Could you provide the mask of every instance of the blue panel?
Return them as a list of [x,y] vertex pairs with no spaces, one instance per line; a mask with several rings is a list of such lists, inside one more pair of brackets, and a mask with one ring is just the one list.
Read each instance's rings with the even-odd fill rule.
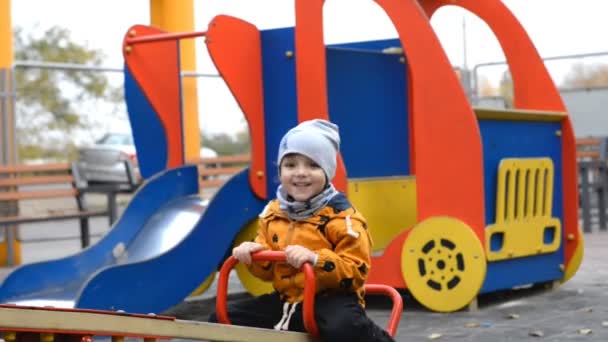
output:
[[246,169],[233,177],[216,194],[197,225],[187,237],[172,249],[157,257],[143,262],[112,266],[101,271],[91,278],[82,290],[76,306],[80,308],[86,308],[110,310],[119,309],[129,312],[147,313],[152,312],[158,313],[167,310],[188,296],[223,260],[224,256],[240,229],[261,212],[266,202],[258,199],[250,190],[248,175],[249,170]]
[[[558,217],[563,223],[561,137],[554,134],[561,129],[561,123],[496,120],[479,120],[484,152],[484,173],[486,220],[486,226],[495,222],[496,194],[497,179],[499,162],[506,158],[533,158],[547,157],[553,160],[554,168],[554,177],[553,206],[552,217]],[[563,273],[558,266],[564,262],[563,246],[555,253],[515,259],[507,261],[489,263],[487,277],[481,292],[487,292],[535,282],[548,281],[563,278]]]
[[[328,48],[327,53],[328,73],[328,90],[330,118],[340,126],[342,141],[342,153],[349,177],[377,177],[409,174],[409,137],[408,128],[405,65],[399,62],[399,56],[378,53],[382,48],[399,45],[399,40],[392,40],[343,44]],[[280,139],[286,131],[297,124],[297,99],[295,69],[295,59],[285,57],[285,51],[294,51],[294,32],[292,28],[266,30],[261,33],[265,116],[266,146],[269,193],[273,193],[278,184],[276,156]],[[365,51],[352,49],[373,49],[377,51]]]
[[486,277],[480,293],[486,293],[498,290],[509,289],[518,286],[555,280],[562,279],[563,275],[559,267],[563,260],[561,250],[555,253],[545,254],[537,256],[512,259],[510,260],[488,263]]
[[327,68],[330,118],[339,125],[342,139],[342,153],[349,178],[382,177],[410,174],[409,157],[409,141],[406,66],[399,61],[400,56],[371,51],[327,48]]
[[53,299],[74,300],[78,291],[87,278],[104,266],[114,264],[116,260],[112,253],[113,248],[120,243],[127,245],[132,241],[148,219],[166,203],[180,197],[198,193],[198,175],[196,167],[191,167],[175,169],[152,178],[141,186],[133,197],[123,214],[107,235],[94,245],[75,255],[60,259],[24,265],[12,272],[3,283],[0,289],[0,302],[37,298]]
[[378,52],[386,48],[397,47],[401,47],[401,43],[399,39],[385,39],[385,40],[353,42],[337,44],[333,44],[329,46],[328,50],[347,49],[367,50],[369,52],[370,50]]
[[168,154],[168,146],[166,133],[158,115],[154,110],[135,79],[125,65],[124,71],[125,79],[125,99],[137,153],[138,164],[142,177],[147,178],[166,169]]
[[277,153],[280,140],[284,134],[298,122],[297,115],[295,68],[294,58],[286,58],[285,51],[294,51],[294,32],[292,28],[285,28],[265,31],[261,32],[264,97],[266,150],[267,188],[271,198],[273,197],[278,183],[278,176]]

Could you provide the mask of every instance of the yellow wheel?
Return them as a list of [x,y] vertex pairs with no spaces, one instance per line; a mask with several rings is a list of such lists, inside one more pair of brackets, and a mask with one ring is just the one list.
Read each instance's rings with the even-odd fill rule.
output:
[[[564,283],[574,276],[580,266],[582,262],[584,251],[584,238],[582,230],[580,226],[578,228],[578,237],[573,238],[578,238],[577,245],[573,255],[572,256],[565,269],[564,276],[560,283]],[[567,238],[569,239],[572,237],[568,236]]]
[[[272,292],[273,288],[271,282],[266,282],[252,275],[244,264],[238,263],[235,268],[237,274],[243,286],[251,295],[256,296]],[[258,221],[257,218],[248,223],[240,232],[237,236],[234,243],[235,247],[245,241],[251,241],[255,238],[258,226]]]
[[188,296],[196,296],[201,294],[205,292],[210,286],[213,282],[215,278],[216,272],[214,271]]
[[486,272],[486,264],[484,250],[480,241],[471,228],[462,221],[447,217],[432,217],[416,225],[410,233],[404,243],[401,256],[401,268],[404,279],[413,296],[423,305],[432,310],[442,312],[451,312],[462,308],[471,302],[477,295],[483,284]]

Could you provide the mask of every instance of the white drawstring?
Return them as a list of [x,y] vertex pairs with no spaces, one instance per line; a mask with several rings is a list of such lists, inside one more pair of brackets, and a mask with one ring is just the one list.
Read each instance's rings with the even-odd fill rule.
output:
[[297,302],[295,303],[293,303],[291,309],[287,318],[282,327],[282,330],[288,330],[289,328],[289,323],[292,316],[295,311],[296,308],[298,304]]
[[289,323],[291,318],[295,311],[298,304],[297,302],[292,304],[291,308],[289,308],[290,303],[286,302],[285,302],[283,306],[283,314],[280,321],[274,326],[275,331],[276,330],[288,330],[289,328]]
[[282,329],[282,325],[284,321],[287,317],[288,313],[289,303],[287,302],[285,302],[283,306],[283,314],[280,321],[274,326],[275,331],[276,330],[280,330]]

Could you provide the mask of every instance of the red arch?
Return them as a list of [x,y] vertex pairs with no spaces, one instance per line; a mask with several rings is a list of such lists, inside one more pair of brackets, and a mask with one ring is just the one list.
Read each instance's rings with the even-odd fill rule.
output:
[[410,72],[410,108],[412,140],[413,169],[416,175],[417,190],[418,221],[422,221],[428,217],[445,215],[454,217],[462,220],[472,227],[482,243],[484,242],[484,208],[483,165],[480,133],[474,113],[441,45],[429,23],[428,18],[416,0],[376,0],[390,18],[397,30],[402,45],[406,53]]
[[[566,112],[566,108],[556,87],[529,36],[510,10],[500,0],[422,0],[421,4],[429,17],[440,7],[448,5],[454,5],[459,6],[473,13],[486,22],[497,38],[502,48],[511,71],[514,89],[514,104],[515,108]],[[578,225],[578,197],[576,153],[575,137],[570,118],[568,117],[562,122],[562,170],[563,178],[564,230],[566,236],[574,236],[575,240],[566,240],[565,253],[566,265],[570,261],[580,240]]]
[[[324,0],[295,0],[296,13],[295,38],[296,60],[296,77],[298,120],[300,122],[317,118],[329,120],[329,115],[327,93],[326,66],[326,58],[323,31],[323,10]],[[342,157],[338,154],[336,174],[333,183],[339,191],[347,192],[347,180],[346,169]]]

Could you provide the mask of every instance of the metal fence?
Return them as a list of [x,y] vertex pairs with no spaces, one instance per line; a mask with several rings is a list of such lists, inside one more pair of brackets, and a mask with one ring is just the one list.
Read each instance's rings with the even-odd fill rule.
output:
[[587,161],[579,161],[578,165],[579,175],[579,198],[580,202],[579,219],[584,232],[589,233],[593,231],[607,231],[608,227],[606,223],[606,215],[608,200],[608,160],[589,160]]

